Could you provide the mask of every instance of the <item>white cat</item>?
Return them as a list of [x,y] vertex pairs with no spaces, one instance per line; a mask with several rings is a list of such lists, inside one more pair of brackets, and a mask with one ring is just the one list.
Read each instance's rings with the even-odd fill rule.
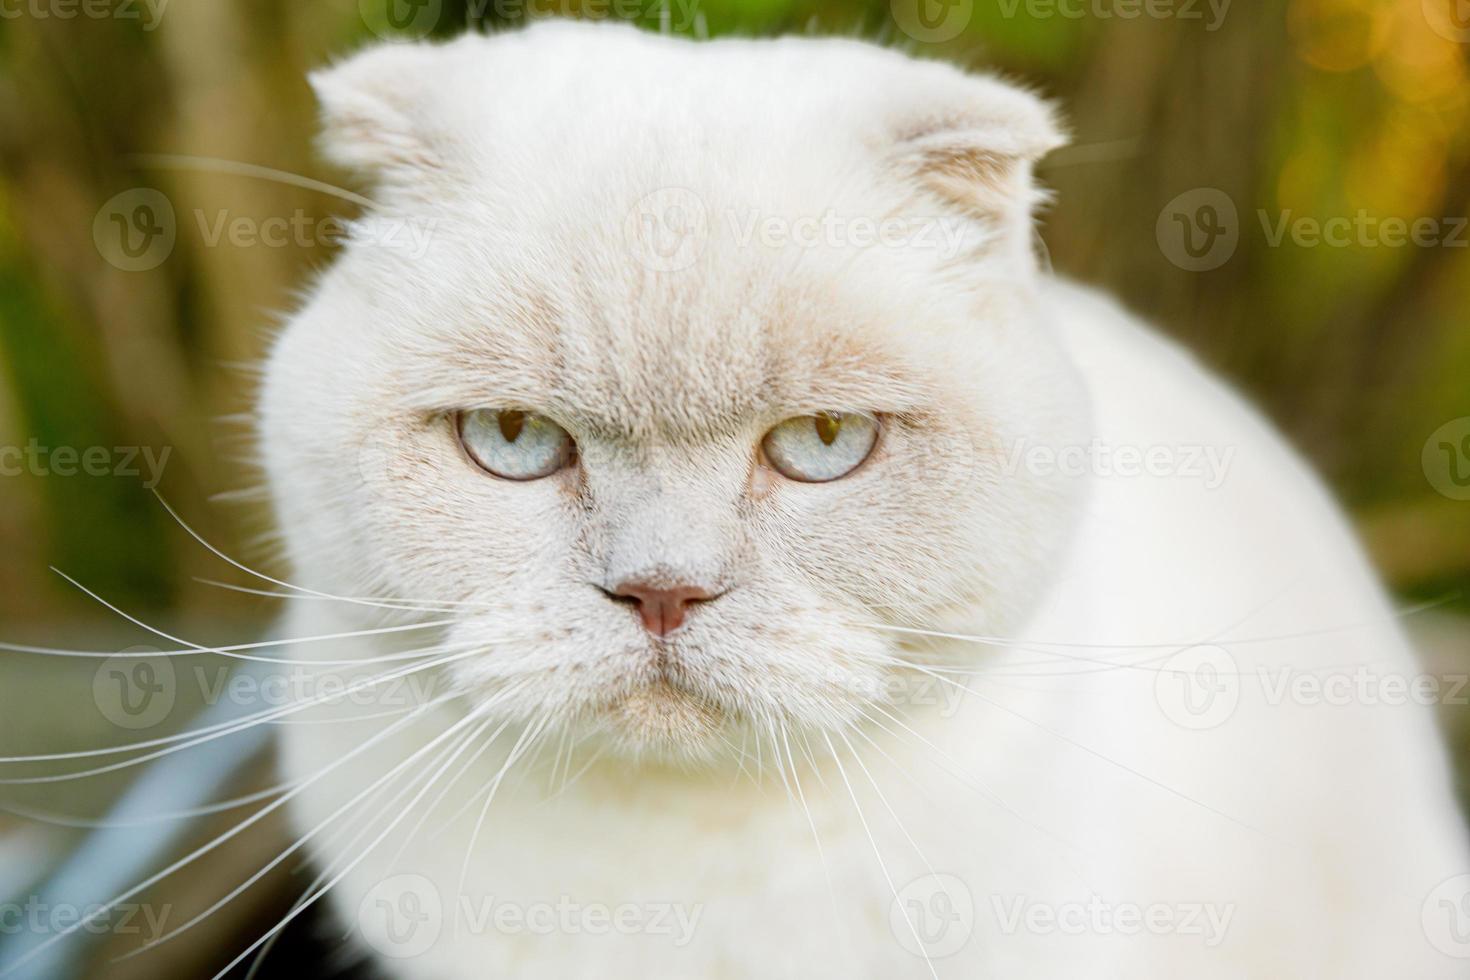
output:
[[1061,141],[1047,106],[1004,84],[850,40],[684,40],[561,21],[503,35],[372,48],[317,76],[330,154],[368,177],[376,203],[275,346],[263,395],[263,445],[295,582],[316,593],[293,604],[288,635],[315,638],[394,625],[396,633],[296,643],[294,655],[352,691],[282,732],[295,824],[322,871],[316,887],[388,975],[405,978],[1181,978],[1435,978],[1468,975],[1454,917],[1470,861],[1428,708],[1390,694],[1417,671],[1393,614],[1328,495],[1262,420],[1216,379],[1108,303],[1038,272],[1031,246],[1032,162]]

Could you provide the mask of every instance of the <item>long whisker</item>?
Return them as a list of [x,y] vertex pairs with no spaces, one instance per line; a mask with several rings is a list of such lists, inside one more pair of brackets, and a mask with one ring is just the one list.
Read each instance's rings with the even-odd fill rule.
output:
[[[548,797],[548,801],[562,796],[584,776],[603,756],[607,750],[607,745],[600,745],[592,754],[586,763],[568,777],[564,775],[562,783],[555,793]],[[581,743],[580,739],[572,748],[568,756],[568,769],[571,763],[572,753]]]
[[[1075,844],[1062,838],[1019,812],[991,789],[977,782],[964,771],[964,767],[949,754],[880,705],[874,702],[869,706],[891,721],[928,750],[921,757],[1023,825],[1045,836],[1069,850],[1075,851]],[[865,714],[867,721],[898,740],[899,735],[871,715]]]
[[854,761],[862,771],[895,824],[916,853],[931,875],[935,875],[935,870],[896,812],[890,804],[878,783],[845,733],[839,730],[836,733],[846,746]]
[[829,894],[831,911],[839,932],[845,932],[845,925],[841,916],[835,885],[832,877],[818,829],[799,778],[797,763],[792,754],[787,726],[783,723],[780,731],[783,746],[791,769],[795,793],[813,837]]
[[140,893],[221,846],[263,819],[333,771],[374,746],[414,720],[420,715],[460,695],[452,694],[423,706],[413,715],[385,728],[332,762],[276,800],[234,826],[108,902],[93,909],[77,921],[37,944],[0,970],[0,977],[11,976],[24,964],[47,949],[112,911],[121,903]]
[[340,596],[301,586],[270,576],[249,567],[229,556],[212,544],[181,518],[178,514],[155,488],[152,492],[169,515],[188,535],[213,554],[233,567],[265,582],[306,595],[315,597],[371,607],[380,607],[384,605],[381,601],[354,597]]
[[540,722],[523,730],[521,735],[508,754],[505,762],[488,787],[485,800],[468,843],[462,864],[456,890],[456,903],[463,894],[474,848],[498,789],[507,772],[546,726],[549,718],[543,717]]
[[[145,652],[87,651],[60,648],[0,643],[0,651],[58,657],[92,659],[141,659],[212,654],[239,660],[284,664],[300,663],[300,658],[283,657],[279,658],[238,655],[237,651],[299,645],[337,640],[386,635],[454,625],[458,621],[451,619],[310,636],[257,641],[213,647],[193,644],[177,649]],[[417,651],[371,658],[338,660],[312,660],[315,665],[354,665],[408,659],[422,654]]]
[[[352,840],[356,840],[355,829],[368,825],[375,816],[391,811],[392,803],[401,797],[397,795],[380,807],[374,802],[391,784],[382,784],[359,807],[360,812],[343,821],[341,826],[333,828],[324,838],[322,847],[333,846],[346,837],[350,830],[355,832]],[[301,907],[307,897],[329,877],[340,866],[341,856],[326,863],[320,871],[293,902],[288,912]],[[258,975],[263,963],[285,933],[279,932],[267,941],[256,954],[245,980],[251,980]],[[415,784],[416,779],[408,781],[407,788]],[[345,848],[337,848],[340,856],[345,852]]]
[[410,611],[439,612],[466,607],[482,609],[491,608],[488,604],[462,600],[408,599],[393,599],[366,597],[340,597],[333,595],[314,595],[264,589],[257,589],[212,579],[195,576],[192,580],[204,585],[244,594],[297,601],[344,601],[350,599],[363,602],[369,602],[380,608]]
[[[0,779],[0,785],[10,785],[58,782],[89,777],[138,765],[215,739],[309,707],[337,700],[356,692],[397,678],[481,654],[484,649],[477,645],[472,649],[365,679],[348,686],[343,690],[270,710],[245,719],[223,722],[181,735],[188,741],[133,759],[81,772],[48,776]],[[103,750],[85,750],[81,753],[57,754],[64,759],[129,751],[142,747],[179,741],[179,736],[166,736],[146,742]],[[43,761],[43,756],[0,758],[0,762],[26,762]]]
[[937,678],[953,685],[990,706],[998,709],[1079,750],[1111,765],[1180,799],[1226,820],[1242,828],[1265,837],[1271,837],[1266,832],[1208,804],[1202,802],[1144,773],[1114,759],[1007,706],[938,674],[932,674]]
[[[465,762],[460,769],[441,789],[438,795],[430,802],[419,819],[406,835],[403,843],[389,864],[396,865],[403,852],[419,832],[429,816],[439,805],[454,785],[469,772],[512,723],[512,719],[507,719],[495,730]],[[470,739],[477,739],[493,722],[493,718],[488,720],[470,735]],[[449,820],[443,826],[448,827]]]
[[359,854],[357,858],[280,921],[227,964],[222,970],[215,974],[212,980],[220,980],[232,971],[235,967],[317,901],[367,858],[405,818],[432,787],[435,781],[470,743],[467,739],[459,746],[433,779],[429,780],[409,802],[382,833]]
[[1048,659],[1040,662],[1089,663],[1096,665],[1096,670],[1076,669],[1026,673],[1015,670],[1015,666],[1028,666],[1039,661],[1026,661],[993,668],[988,672],[989,677],[1004,676],[1077,676],[1120,669],[1134,669],[1152,671],[1147,665],[1166,660],[1174,654],[1201,644],[1218,641],[1220,637],[1240,627],[1290,591],[1291,585],[1287,585],[1250,608],[1240,616],[1209,634],[1187,644],[1159,647],[1164,651],[1156,656],[1144,658],[1136,661],[1102,660],[1075,655],[1037,649],[1031,646],[1016,646],[1012,649],[1045,654]]
[[192,819],[247,806],[268,799],[285,791],[295,784],[285,783],[241,796],[190,809],[160,812],[144,818],[125,820],[106,820],[85,818],[4,804],[0,804],[0,812],[7,813],[27,821],[77,829],[110,829],[151,825],[168,821]]
[[[1065,838],[1034,820],[1027,818],[994,792],[976,783],[960,771],[961,767],[958,761],[888,712],[873,704],[886,716],[901,726],[929,751],[921,756],[964,788],[976,793],[988,802],[992,803],[1027,829],[1040,835],[1059,846],[1067,855],[1067,863],[1074,876],[1085,883],[1086,877],[1082,870],[1082,857],[1075,842]],[[858,726],[851,730],[862,738],[919,790],[923,792],[906,768],[898,763],[873,739]],[[897,741],[902,742],[901,736],[871,715],[864,713],[864,720]],[[952,769],[936,760],[935,756],[956,767]]]
[[[170,642],[179,644],[198,653],[215,653],[227,656],[231,654],[185,640],[158,629],[127,613],[53,566],[51,570],[97,602],[126,620]],[[452,625],[458,621],[450,619],[424,624],[416,624],[408,628],[419,629]],[[404,628],[383,628],[381,632],[401,632]],[[374,635],[370,631],[361,635]]]
[[[906,634],[1000,646],[1011,646],[1018,643],[1044,647],[1109,650],[1184,649],[1197,645],[1200,641],[1133,643],[1085,643],[1052,641],[1029,638],[1024,639],[940,631],[879,623],[862,623],[863,627]],[[1216,641],[1238,646],[1278,642],[1284,640],[1309,638],[1379,626],[1386,622],[1422,613],[1454,601],[1453,595],[1394,611],[1388,619],[1380,618],[1344,625],[1294,632],[1239,638],[1224,638]]]
[[[181,925],[125,954],[118,960],[125,960],[146,952],[177,937],[228,904],[303,847],[330,823],[353,808],[372,792],[449,738],[462,732],[491,709],[486,705],[457,721],[425,745],[414,752],[330,814],[223,897]],[[469,743],[470,737],[461,742],[456,754]],[[429,785],[437,779],[437,775],[429,779]]]
[[822,736],[836,765],[869,841],[881,872],[892,894],[902,913],[916,944],[922,953],[929,971],[934,980],[938,980],[938,974],[908,911],[900,899],[898,891],[886,864],[854,790],[839,756],[829,736],[823,731]]
[[[335,850],[338,856],[324,863],[320,871],[295,900],[288,911],[294,911],[302,906],[308,897],[338,869],[351,853],[351,845],[356,842],[377,817],[385,813],[394,812],[397,802],[418,783],[421,773],[417,773],[390,798],[379,804],[377,800],[392,783],[382,783],[358,807],[359,812],[351,815],[338,826],[331,829],[324,837],[321,847]],[[277,932],[257,952],[244,980],[249,980],[258,975],[263,963],[285,933]]]

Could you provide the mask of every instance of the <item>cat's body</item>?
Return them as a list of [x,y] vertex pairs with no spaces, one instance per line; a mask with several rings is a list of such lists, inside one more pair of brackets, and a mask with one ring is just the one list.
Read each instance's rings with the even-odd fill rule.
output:
[[[559,26],[441,49],[391,48],[323,85],[338,154],[380,176],[389,213],[432,219],[434,180],[465,163],[517,175],[498,200],[446,190],[452,208],[492,244],[454,244],[480,262],[504,254],[483,285],[446,249],[423,283],[368,255],[333,273],[278,348],[266,397],[266,447],[299,584],[326,594],[469,604],[412,614],[326,599],[295,604],[289,634],[324,637],[379,622],[457,618],[448,642],[483,644],[449,665],[429,696],[459,695],[372,743],[405,713],[402,697],[328,706],[282,735],[296,822],[333,887],[328,901],[391,976],[406,978],[899,978],[1449,978],[1466,972],[1426,936],[1435,886],[1470,867],[1428,708],[1374,695],[1316,704],[1292,678],[1351,675],[1359,692],[1418,671],[1391,611],[1328,496],[1262,421],[1188,359],[1091,295],[1034,274],[1024,238],[1027,160],[1053,142],[1046,117],[1025,96],[845,42],[731,42],[704,56],[732,72],[702,77],[685,44],[618,31]],[[760,283],[761,254],[728,252],[715,218],[691,266],[654,268],[607,248],[630,206],[660,187],[679,186],[707,203],[764,179],[787,182],[758,205],[775,214],[819,188],[780,160],[841,161],[877,136],[792,144],[815,112],[837,127],[872,114],[901,140],[934,140],[962,120],[963,140],[925,146],[911,178],[937,181],[931,215],[958,201],[967,236],[964,255],[889,256],[881,269],[848,246],[811,249]],[[613,418],[575,431],[588,484],[512,484],[463,468],[428,421],[376,442],[364,408],[492,403],[497,366],[543,336],[555,337],[508,398],[515,406],[558,411],[578,392]],[[496,162],[474,142],[409,138],[408,123],[454,129],[469,109],[397,104],[385,137],[383,99],[411,97],[375,70],[480,57],[510,61],[498,117],[584,146],[653,152],[659,161],[596,156],[615,175],[585,187],[523,170],[544,149],[516,140]],[[914,401],[897,413],[877,456],[845,482],[787,485],[739,460],[744,411],[754,432],[801,410],[791,386]],[[547,577],[570,552],[573,567],[713,568],[725,595],[692,612],[685,630],[647,646],[628,610]],[[613,96],[609,124],[546,114],[607,65],[679,78],[701,99],[729,98],[697,128],[658,129]],[[830,289],[830,310],[870,288],[875,324],[906,308],[925,323],[853,338],[780,290],[804,275]],[[787,71],[793,107],[770,111],[769,147],[731,159],[725,127],[759,82]],[[344,660],[397,655],[430,642],[414,633],[298,644],[297,656],[337,676]],[[913,196],[878,197],[849,160],[829,197],[852,212],[889,215]],[[850,364],[883,363],[895,344],[938,381],[865,380]],[[445,318],[443,292],[476,311],[454,326],[433,377],[420,335]],[[796,334],[770,339],[772,311],[807,320],[833,354],[830,378]],[[585,208],[586,253],[556,231],[569,200]],[[464,744],[454,724],[484,705],[489,726]],[[488,394],[457,394],[454,374],[489,372]],[[971,84],[981,123],[943,102]],[[507,291],[541,324],[501,322]],[[862,92],[821,88],[849,64]],[[676,426],[701,396],[710,427]],[[395,659],[350,670],[361,679],[415,662]],[[352,388],[381,375],[395,380],[370,398]],[[602,312],[588,342],[567,323]],[[917,637],[893,626],[1004,640]],[[757,394],[786,385],[782,408],[766,409]],[[891,539],[864,540],[849,522],[869,522]],[[401,779],[361,795],[406,759]],[[777,533],[804,550],[778,556]],[[461,96],[468,69],[446,69]],[[920,102],[904,126],[895,105]]]

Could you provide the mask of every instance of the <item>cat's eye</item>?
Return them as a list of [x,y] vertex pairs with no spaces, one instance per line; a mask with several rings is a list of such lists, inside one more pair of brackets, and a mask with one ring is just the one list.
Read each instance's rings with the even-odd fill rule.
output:
[[523,481],[546,477],[569,465],[575,457],[575,446],[569,434],[560,425],[541,415],[518,410],[497,410],[479,409],[459,413],[456,422],[459,439],[466,452],[478,465],[491,474],[505,479]]
[[805,482],[829,482],[851,473],[870,455],[876,443],[879,429],[877,420],[865,413],[819,412],[789,419],[772,428],[762,440],[763,453],[773,468],[790,479]]

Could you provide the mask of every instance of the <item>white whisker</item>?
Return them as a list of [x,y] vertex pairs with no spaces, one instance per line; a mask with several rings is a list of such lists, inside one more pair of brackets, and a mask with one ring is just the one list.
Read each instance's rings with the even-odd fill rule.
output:
[[35,945],[0,971],[0,977],[10,976],[32,958],[112,911],[121,903],[138,894],[213,851],[260,821],[333,771],[377,744],[411,722],[415,717],[450,700],[457,695],[450,695],[425,705],[414,715],[387,727],[300,783],[277,800],[269,804],[225,832],[180,858],[165,868],[105,903],[92,909],[82,918]]
[[926,965],[934,980],[938,980],[938,974],[908,911],[900,899],[898,891],[889,871],[855,792],[834,746],[826,732],[822,734],[847,790],[864,831],[867,836],[881,872],[892,894],[902,913],[917,946],[923,953]]
[[[176,938],[228,904],[305,845],[334,820],[353,808],[373,791],[394,777],[418,759],[477,720],[490,709],[488,705],[457,721],[357,794],[322,820],[314,827],[260,868],[242,883],[204,910],[177,927],[124,954],[119,960],[130,959]],[[469,743],[469,738],[460,743],[460,750]],[[407,814],[405,809],[398,816],[399,821]],[[436,776],[429,779],[431,785]]]
[[[179,649],[142,652],[90,651],[0,643],[0,651],[47,656],[89,659],[144,659],[160,657],[175,657],[211,654],[244,661],[284,664],[300,663],[302,658],[242,656],[237,651],[288,646],[355,638],[379,636],[454,625],[458,620],[440,620],[429,622],[376,628],[218,646],[191,644]],[[372,658],[310,661],[319,665],[355,665],[409,659],[423,653],[415,651]]]
[[[89,777],[138,765],[254,726],[313,706],[337,701],[361,690],[417,672],[439,667],[445,664],[481,654],[483,649],[477,646],[468,650],[355,682],[342,690],[269,710],[246,718],[218,723],[198,730],[108,749],[85,750],[75,753],[61,753],[46,756],[13,757],[0,760],[6,763],[51,761],[120,753],[162,744],[170,747],[130,760],[81,772],[48,776],[0,779],[0,785],[11,785],[56,782]],[[189,740],[179,745],[170,744],[182,740]]]
[[470,743],[467,739],[456,749],[454,754],[409,802],[382,833],[359,854],[357,858],[309,897],[304,902],[228,963],[222,970],[215,974],[212,980],[221,980],[240,963],[281,930],[324,895],[367,858],[386,837],[401,823],[433,785],[435,781]]

